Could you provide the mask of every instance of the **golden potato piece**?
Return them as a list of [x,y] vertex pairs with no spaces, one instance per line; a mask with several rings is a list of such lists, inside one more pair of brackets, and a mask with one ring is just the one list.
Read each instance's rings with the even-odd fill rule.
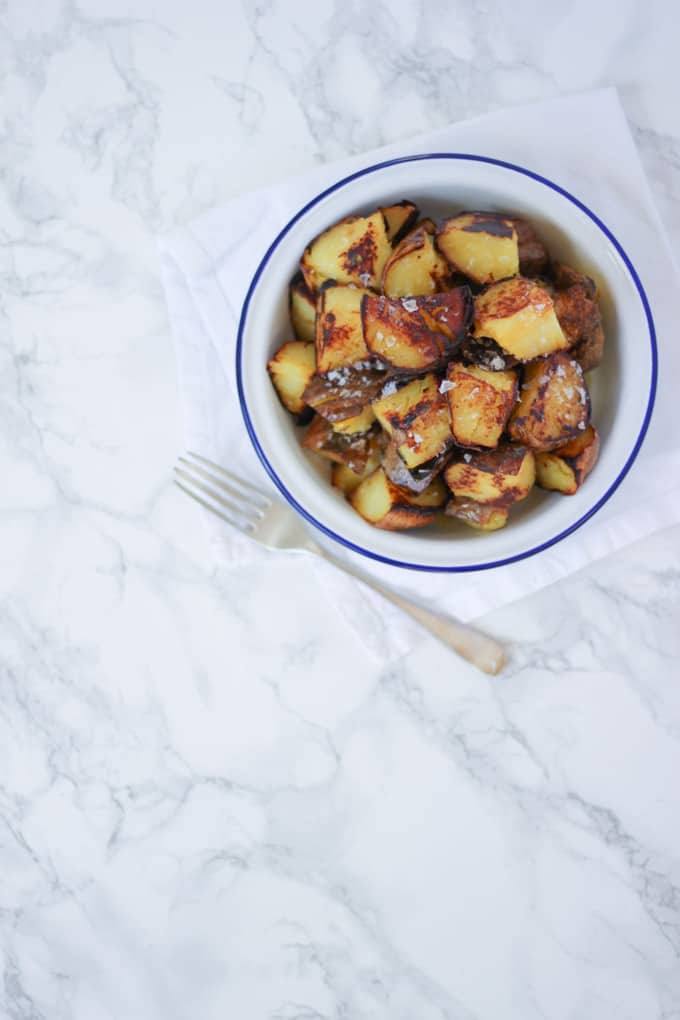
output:
[[536,457],[536,482],[542,488],[561,492],[565,494],[573,494],[578,490],[596,462],[599,451],[599,436],[596,429],[591,425],[573,440],[551,452],[537,452]]
[[306,342],[315,343],[316,298],[307,287],[301,273],[297,273],[291,284],[289,290],[289,313],[291,324],[297,339]]
[[284,407],[292,413],[299,416],[304,412],[306,405],[303,395],[309,382],[316,372],[316,362],[314,344],[298,341],[290,341],[282,345],[268,363],[268,371],[273,384]]
[[330,285],[321,290],[317,303],[316,326],[315,335],[317,366],[321,374],[368,359],[369,355],[364,339],[361,311],[362,297],[370,292],[361,287]]
[[492,285],[475,298],[474,335],[478,337],[489,337],[494,340],[506,351],[521,361],[526,361],[569,347],[569,342],[556,317],[552,296],[536,282],[522,277],[515,277]]
[[472,300],[468,287],[464,286],[441,294],[397,299],[367,294],[362,301],[362,317],[365,343],[370,352],[395,371],[408,373],[423,372],[442,366],[450,355],[456,342],[465,334],[472,315]]
[[363,471],[373,448],[372,438],[370,433],[343,435],[334,431],[330,423],[316,414],[302,440],[302,447],[338,464],[343,464],[359,474]]
[[359,413],[348,418],[336,421],[332,425],[334,431],[347,435],[363,433],[368,431],[372,426],[375,421],[375,415],[371,405],[367,404]]
[[446,378],[440,385],[440,391],[445,393],[450,412],[452,432],[458,445],[491,448],[497,446],[516,401],[517,393],[517,375],[513,370],[493,371],[477,366],[454,362],[449,364]]
[[492,531],[497,530],[505,526],[508,520],[509,512],[507,507],[490,504],[483,504],[470,500],[452,498],[445,507],[445,514],[460,520],[472,528],[482,531]]
[[527,365],[524,370],[524,378],[520,393],[520,399],[511,416],[508,426],[508,433],[513,440],[531,447],[535,450],[550,451],[562,445],[587,429],[590,417],[590,398],[581,367],[569,354],[557,353]]
[[533,452],[525,447],[502,443],[494,449],[477,453],[465,453],[462,458],[449,464],[444,472],[446,482],[457,500],[471,500],[478,503],[507,506],[526,497],[533,486],[535,479],[535,460]]
[[386,223],[382,212],[378,210],[368,217],[350,216],[331,227],[316,238],[305,251],[300,263],[300,268],[310,291],[317,292],[325,281],[332,280],[340,284],[355,284],[375,289],[379,287],[385,262],[391,253],[391,245],[387,235]]
[[334,463],[331,470],[331,479],[332,485],[340,490],[346,497],[355,490],[362,481],[375,471],[380,464],[382,448],[381,436],[371,434],[368,441],[368,456],[363,470],[356,472],[346,465],[339,463]]
[[451,275],[447,262],[436,249],[433,234],[429,232],[425,223],[407,235],[395,249],[385,265],[382,280],[382,290],[385,295],[392,298],[432,294],[445,289],[449,283]]
[[386,207],[382,207],[381,211],[385,220],[387,236],[391,244],[395,245],[410,231],[417,221],[419,210],[412,202],[405,200],[399,203]]
[[451,265],[466,276],[480,284],[485,284],[515,276],[519,271],[519,255],[517,234],[512,220],[498,213],[486,212],[464,212],[445,221],[437,234],[437,245]]
[[440,479],[436,479],[424,492],[417,494],[403,490],[392,483],[387,477],[383,469],[379,467],[350,494],[349,501],[357,512],[367,521],[377,527],[387,530],[401,530],[421,527],[433,521],[446,499],[446,489]]
[[423,377],[415,379],[400,388],[393,382],[386,385],[382,396],[373,402],[373,409],[378,421],[388,434],[395,437],[398,444],[398,452],[408,468],[413,469],[433,459],[454,444],[447,401],[439,391],[439,380],[435,375],[429,374]]

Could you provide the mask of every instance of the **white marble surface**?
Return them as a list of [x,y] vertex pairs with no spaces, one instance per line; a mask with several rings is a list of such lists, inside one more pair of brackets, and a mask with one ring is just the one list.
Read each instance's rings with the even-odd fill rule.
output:
[[427,640],[396,666],[385,667],[368,652],[296,563],[215,569],[194,510],[167,482],[180,439],[176,385],[154,235],[239,192],[311,165],[498,106],[601,84],[618,84],[676,252],[680,238],[679,18],[672,2],[576,3],[560,8],[532,3],[219,3],[215,0],[11,0],[0,7],[0,472],[0,891],[0,1016],[13,1020],[224,1020],[591,1020],[673,1020],[680,1017],[680,529],[669,530],[481,622],[510,642],[514,660],[505,677],[489,682]]

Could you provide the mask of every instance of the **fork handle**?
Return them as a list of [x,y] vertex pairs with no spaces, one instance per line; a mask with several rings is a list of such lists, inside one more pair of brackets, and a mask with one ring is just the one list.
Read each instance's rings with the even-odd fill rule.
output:
[[304,546],[330,561],[346,572],[350,573],[367,586],[395,605],[446,646],[452,649],[467,661],[485,673],[492,675],[498,674],[504,667],[506,660],[504,649],[498,642],[474,629],[417,605],[357,573],[352,570],[345,564],[337,561],[314,542],[307,541]]
[[371,582],[363,581],[370,587],[377,591],[385,598],[397,606],[441,642],[455,651],[464,659],[487,674],[494,675],[499,673],[505,664],[505,654],[501,645],[493,639],[475,630],[446,617],[412,603],[398,595]]

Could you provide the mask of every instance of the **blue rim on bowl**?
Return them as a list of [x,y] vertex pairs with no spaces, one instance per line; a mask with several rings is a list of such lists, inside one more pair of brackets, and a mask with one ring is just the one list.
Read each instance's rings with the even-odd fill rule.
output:
[[[615,236],[596,214],[571,193],[542,175],[510,162],[474,154],[443,152],[400,157],[374,164],[346,176],[318,194],[297,212],[275,238],[256,269],[244,300],[239,323],[236,348],[236,373],[239,402],[246,429],[257,454],[270,478],[288,502],[301,516],[327,536],[353,551],[377,561],[404,568],[435,573],[461,573],[492,569],[531,557],[558,543],[583,525],[609,500],[629,471],[638,454],[648,429],[653,410],[657,386],[658,356],[654,323],[647,296],[634,265]],[[242,373],[243,340],[249,307],[257,285],[273,253],[294,225],[312,208],[325,198],[359,178],[391,166],[427,160],[463,160],[494,165],[518,173],[542,184],[563,196],[582,211],[605,235],[621,257],[634,283],[644,310],[649,332],[652,366],[649,397],[642,424],[634,446],[618,476],[601,498],[574,523],[543,543],[515,555],[491,562],[465,565],[428,565],[408,562],[381,555],[348,540],[320,522],[303,507],[286,487],[269,461],[256,433],[245,400]]]

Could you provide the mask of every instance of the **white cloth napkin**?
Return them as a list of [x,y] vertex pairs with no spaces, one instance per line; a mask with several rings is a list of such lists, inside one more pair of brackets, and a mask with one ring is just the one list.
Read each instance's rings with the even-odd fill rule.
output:
[[[578,196],[610,226],[637,267],[651,303],[657,329],[660,352],[659,390],[652,425],[638,460],[618,491],[599,513],[575,534],[535,557],[505,567],[463,575],[430,575],[377,564],[333,544],[333,554],[416,600],[466,621],[549,584],[628,543],[680,519],[680,457],[675,390],[680,374],[680,345],[677,334],[677,277],[672,256],[615,89],[605,89],[493,113],[336,163],[326,165],[262,191],[246,194],[161,239],[162,271],[175,343],[185,419],[186,446],[256,479],[265,489],[271,486],[252,449],[242,423],[235,387],[234,352],[238,316],[250,279],[271,240],[298,209],[323,188],[352,171],[390,157],[430,151],[465,151],[517,162],[551,178]],[[308,565],[333,589],[331,605],[343,607],[372,648],[382,655],[401,654],[413,641],[415,630],[402,621],[395,627],[396,610],[336,569],[311,556]],[[206,521],[216,557],[229,559],[269,555],[206,514]]]

